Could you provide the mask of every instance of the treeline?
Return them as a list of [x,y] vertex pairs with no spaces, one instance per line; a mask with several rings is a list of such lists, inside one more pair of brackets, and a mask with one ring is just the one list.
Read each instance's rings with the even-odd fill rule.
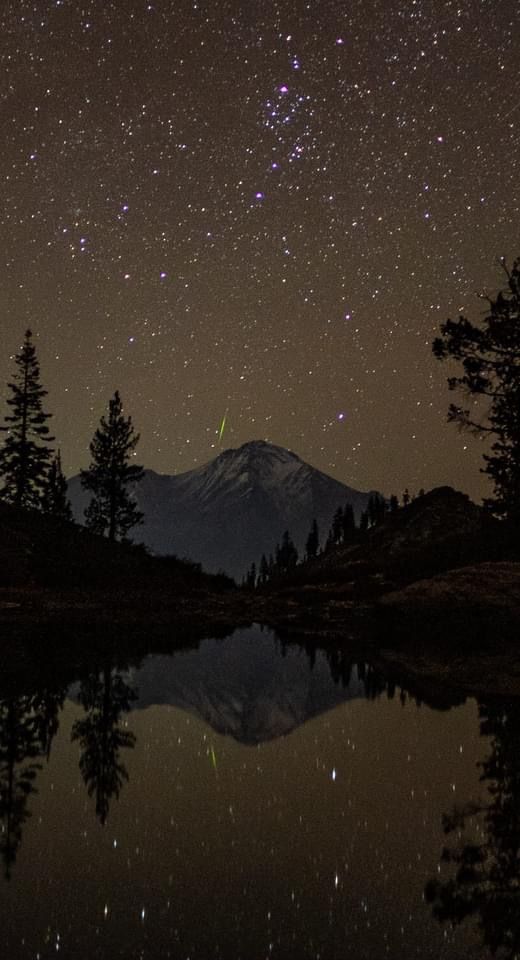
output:
[[[19,509],[38,510],[59,520],[72,521],[72,510],[67,494],[67,482],[62,471],[60,450],[53,447],[54,439],[47,424],[52,415],[44,410],[44,400],[47,394],[40,381],[40,370],[31,331],[27,329],[20,353],[15,358],[15,371],[12,382],[8,383],[9,394],[6,401],[10,411],[5,417],[5,424],[0,429],[6,436],[0,452],[0,500]],[[129,530],[144,519],[137,507],[129,488],[143,477],[143,468],[130,462],[139,439],[133,427],[131,418],[123,415],[122,401],[117,390],[109,404],[108,417],[102,417],[90,445],[91,462],[87,470],[81,470],[81,483],[92,495],[85,513],[85,524],[91,530],[112,540],[125,538]]]
[[[352,503],[347,502],[343,507],[339,506],[333,514],[328,534],[322,547],[320,533],[316,517],[312,521],[301,558],[289,532],[285,531],[281,540],[269,555],[262,554],[259,564],[252,563],[241,584],[249,589],[266,586],[269,582],[285,579],[302,563],[312,561],[341,545],[348,546],[362,541],[367,531],[383,523],[388,513],[396,513],[402,506],[407,506],[414,498],[406,488],[400,501],[396,494],[387,499],[378,493],[370,494],[366,510],[361,513],[357,524]],[[424,490],[420,489],[418,496],[424,495]]]

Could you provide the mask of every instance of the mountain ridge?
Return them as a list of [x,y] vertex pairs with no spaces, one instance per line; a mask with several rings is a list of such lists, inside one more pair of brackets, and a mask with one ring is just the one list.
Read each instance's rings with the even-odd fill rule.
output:
[[[350,501],[357,519],[367,505],[370,493],[355,490],[308,464],[292,451],[263,440],[255,440],[224,451],[205,464],[178,474],[160,474],[148,469],[142,481],[133,488],[138,507],[145,515],[144,525],[134,529],[134,540],[142,542],[155,553],[187,557],[213,572],[223,571],[239,578],[252,562],[258,562],[262,553],[271,554],[287,528],[299,550],[303,550],[312,520],[316,518],[324,541],[336,508]],[[82,523],[84,510],[91,496],[81,488],[80,479],[78,475],[69,481],[69,494],[76,520]]]

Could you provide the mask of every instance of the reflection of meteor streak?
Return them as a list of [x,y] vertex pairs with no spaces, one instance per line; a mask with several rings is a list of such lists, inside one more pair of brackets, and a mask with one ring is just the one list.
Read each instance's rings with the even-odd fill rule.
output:
[[219,434],[219,443],[220,441],[221,443],[224,432],[227,418],[227,410],[225,414],[223,417],[220,425]]
[[215,752],[213,746],[211,746],[210,751],[213,766],[216,771],[217,769],[217,762]]

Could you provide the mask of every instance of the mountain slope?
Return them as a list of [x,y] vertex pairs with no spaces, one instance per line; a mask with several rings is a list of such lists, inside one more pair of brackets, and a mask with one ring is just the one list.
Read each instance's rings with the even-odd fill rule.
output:
[[[253,561],[258,561],[262,553],[271,553],[285,530],[289,530],[299,550],[303,549],[313,516],[317,519],[322,539],[326,537],[334,510],[349,501],[357,517],[366,508],[369,494],[354,490],[307,464],[290,451],[263,441],[252,441],[238,448],[226,450],[209,463],[188,472],[172,476],[146,471],[143,479],[135,489],[135,498],[145,517],[145,523],[134,531],[135,540],[141,541],[158,554],[174,554],[200,562],[209,571],[223,570],[239,578]],[[69,481],[69,493],[76,518],[81,521],[89,496],[82,490],[78,476]]]
[[133,709],[144,709],[152,705],[165,704],[179,708],[203,720],[216,732],[231,736],[241,743],[253,745],[286,735],[307,721],[348,701],[365,696],[365,686],[354,669],[348,687],[334,683],[324,653],[318,652],[312,671],[304,650],[290,646],[282,657],[275,637],[270,631],[262,632],[256,627],[237,631],[222,641],[208,639],[201,642],[197,650],[179,651],[170,656],[152,656],[147,658],[130,678],[138,696]]

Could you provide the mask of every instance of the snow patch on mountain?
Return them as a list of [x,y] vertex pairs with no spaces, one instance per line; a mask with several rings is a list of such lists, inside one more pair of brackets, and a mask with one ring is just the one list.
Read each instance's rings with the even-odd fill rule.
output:
[[[228,449],[206,464],[178,475],[161,475],[147,469],[142,480],[134,489],[135,498],[145,517],[144,524],[134,530],[134,540],[143,542],[156,554],[175,554],[201,563],[209,571],[223,570],[240,578],[253,561],[258,562],[262,554],[271,554],[287,528],[299,550],[303,550],[312,520],[316,519],[324,541],[335,509],[351,502],[357,518],[367,505],[369,494],[354,490],[307,464],[293,452],[265,441],[258,440],[246,443],[237,449]],[[73,477],[69,484],[69,493],[76,518],[81,522],[90,497],[81,487],[79,477]]]

